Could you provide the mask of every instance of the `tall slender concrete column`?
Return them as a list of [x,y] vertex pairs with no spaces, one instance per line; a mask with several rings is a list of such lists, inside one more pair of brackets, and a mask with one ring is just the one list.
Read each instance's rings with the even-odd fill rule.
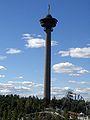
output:
[[50,95],[51,89],[50,91],[51,87],[51,83],[50,85],[51,81],[51,30],[49,29],[47,29],[45,30],[46,34],[46,51],[45,55],[46,53],[45,57],[46,55],[45,62],[45,67],[44,80],[44,96],[47,102],[50,102]]

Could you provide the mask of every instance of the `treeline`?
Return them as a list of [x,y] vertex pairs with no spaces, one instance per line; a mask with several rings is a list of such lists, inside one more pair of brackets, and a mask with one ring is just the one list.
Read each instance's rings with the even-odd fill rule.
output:
[[86,115],[90,115],[90,102],[89,101],[85,102],[84,100],[74,100],[70,98],[65,97],[61,99],[58,100],[54,97],[51,101],[51,106],[54,108],[59,108],[61,112],[62,111],[66,112],[71,111],[77,113],[81,113],[81,112],[85,114]]
[[[37,113],[43,111],[44,111],[46,106],[45,105],[44,99],[39,99],[38,97],[34,97],[33,95],[33,97],[29,96],[28,98],[24,97],[20,97],[17,95],[0,95],[0,120],[21,120],[22,117],[23,119],[23,120],[31,120],[30,117],[30,116],[28,117],[27,116],[32,114],[33,113]],[[57,110],[61,112],[62,111],[66,112],[69,111],[75,112],[79,113],[82,112],[88,115],[90,115],[90,102],[86,102],[83,100],[75,100],[67,98],[63,98],[58,100],[54,97],[51,101],[50,106],[48,106],[54,110]],[[25,118],[27,117],[27,118],[27,119]]]

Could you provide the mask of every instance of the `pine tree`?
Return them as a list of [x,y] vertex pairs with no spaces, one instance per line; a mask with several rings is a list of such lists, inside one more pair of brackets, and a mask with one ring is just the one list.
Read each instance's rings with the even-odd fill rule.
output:
[[27,120],[25,115],[24,117],[23,115],[23,120]]
[[28,120],[32,120],[30,114],[28,117]]
[[37,112],[35,114],[35,120],[39,120],[39,116]]
[[13,112],[12,110],[12,120],[17,120],[17,113],[15,109]]
[[6,110],[4,110],[3,113],[3,120],[6,120]]

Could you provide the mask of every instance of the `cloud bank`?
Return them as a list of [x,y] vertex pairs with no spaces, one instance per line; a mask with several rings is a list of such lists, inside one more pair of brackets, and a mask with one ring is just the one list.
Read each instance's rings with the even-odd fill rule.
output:
[[[37,96],[41,98],[45,97],[42,95],[44,94],[43,91],[43,84],[33,83],[35,82],[29,81],[9,81],[6,83],[0,83],[0,93],[1,95],[12,94],[16,94],[22,96],[20,97],[25,96],[23,97],[34,96],[32,95]],[[57,87],[51,86],[51,97],[55,97],[54,96],[59,99],[66,96],[67,91],[70,90],[70,87],[67,86],[63,87]],[[77,94],[81,94],[86,100],[90,100],[90,88],[75,88],[73,91]]]
[[59,54],[63,57],[68,56],[78,58],[90,58],[90,47],[85,47],[83,48],[70,48],[69,50],[65,51],[59,51]]
[[52,67],[55,73],[62,73],[66,74],[70,76],[79,76],[83,74],[89,73],[89,71],[81,67],[80,67],[68,62],[63,62],[65,63],[59,63],[52,66],[54,67]]

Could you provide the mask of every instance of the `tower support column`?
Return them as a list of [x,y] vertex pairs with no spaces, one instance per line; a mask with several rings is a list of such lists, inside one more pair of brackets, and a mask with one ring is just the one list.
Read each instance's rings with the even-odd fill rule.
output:
[[44,97],[47,103],[50,103],[50,98],[51,88],[50,90],[51,86],[51,29],[47,29],[45,30],[46,34],[46,48],[45,55],[46,53],[45,58],[45,67],[44,80]]

